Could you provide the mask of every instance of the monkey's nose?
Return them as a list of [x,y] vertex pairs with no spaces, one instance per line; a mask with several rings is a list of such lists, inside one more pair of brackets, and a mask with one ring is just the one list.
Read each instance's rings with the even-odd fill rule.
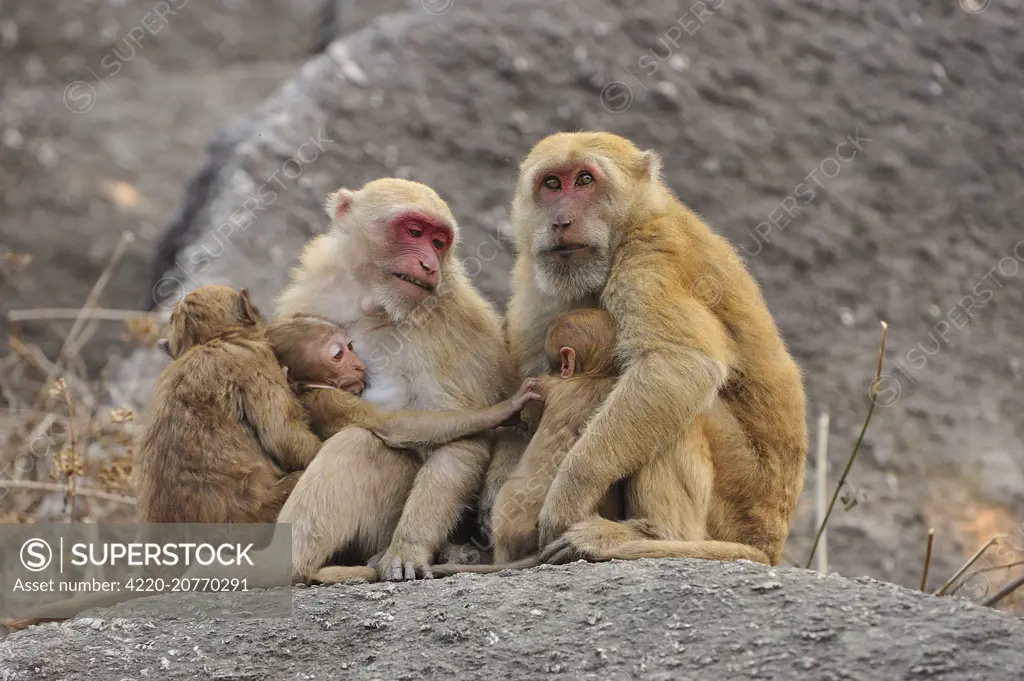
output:
[[553,229],[557,230],[563,230],[569,227],[572,223],[571,218],[567,217],[561,217],[555,219],[552,224]]
[[437,268],[422,260],[419,260],[420,264],[424,271],[430,274],[436,273]]

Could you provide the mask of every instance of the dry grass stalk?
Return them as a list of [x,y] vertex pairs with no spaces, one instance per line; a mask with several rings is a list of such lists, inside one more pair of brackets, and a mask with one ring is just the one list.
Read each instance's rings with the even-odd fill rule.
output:
[[64,489],[64,503],[65,513],[70,508],[70,519],[73,523],[76,519],[76,506],[78,486],[77,482],[84,469],[84,458],[79,456],[79,444],[75,428],[75,415],[74,404],[63,378],[58,378],[51,387],[50,394],[53,397],[63,398],[67,410],[68,420],[68,445],[61,448],[54,460],[53,478],[59,480],[63,475]]
[[1024,574],[1012,582],[1008,584],[994,595],[983,602],[983,605],[993,607],[1006,597],[1024,585]]
[[935,533],[935,528],[929,528],[927,542],[926,552],[920,588],[923,593],[926,590],[927,580],[929,572],[932,555]]
[[[52,492],[65,492],[65,486],[61,484],[38,481],[30,481],[0,480],[0,489],[19,489]],[[126,495],[118,494],[90,488],[79,488],[76,493],[78,496],[113,502],[126,505],[134,506],[136,502],[134,498]]]
[[811,565],[816,551],[827,524],[847,477],[860,450],[875,407],[881,379],[881,373],[887,336],[887,323],[882,321],[882,337],[880,345],[876,373],[870,389],[870,403],[866,418],[861,429],[859,436],[838,482],[824,518],[819,527],[813,544],[805,565],[808,570]]
[[76,319],[83,315],[87,319],[106,321],[127,321],[137,319],[155,318],[155,315],[135,310],[122,310],[98,308],[89,309],[84,311],[80,308],[39,308],[37,309],[16,310],[8,312],[8,318],[10,322],[38,321],[58,319]]
[[1000,534],[991,538],[981,547],[974,554],[963,566],[936,591],[931,594],[934,596],[940,596],[945,594],[949,587],[953,585],[985,552],[991,546],[1001,539],[1006,538],[1006,535]]
[[[124,232],[104,270],[96,281],[70,331],[65,339],[53,368],[46,378],[45,384],[49,385],[57,378],[70,355],[77,352],[82,345],[80,335],[87,321],[89,321],[88,311],[96,307],[99,298],[131,243],[136,238],[131,232]],[[37,399],[37,406],[42,403],[45,395],[41,394]]]

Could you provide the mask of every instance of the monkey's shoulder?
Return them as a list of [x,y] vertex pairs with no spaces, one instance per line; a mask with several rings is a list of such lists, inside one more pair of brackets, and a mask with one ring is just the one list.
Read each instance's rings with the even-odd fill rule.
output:
[[233,404],[241,391],[258,383],[280,384],[285,390],[287,386],[283,371],[277,362],[269,343],[261,341],[216,339],[191,348],[164,370],[158,379],[154,395],[165,399],[173,397],[180,401],[195,403],[206,402],[228,402]]

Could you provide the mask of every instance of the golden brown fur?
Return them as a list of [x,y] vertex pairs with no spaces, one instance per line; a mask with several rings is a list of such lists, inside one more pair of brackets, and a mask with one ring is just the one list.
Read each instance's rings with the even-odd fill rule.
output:
[[[522,559],[537,552],[538,547],[537,522],[548,491],[562,461],[615,384],[613,353],[615,342],[615,323],[604,309],[583,308],[558,317],[552,324],[546,338],[546,353],[551,374],[539,378],[539,390],[544,397],[544,405],[534,434],[513,473],[499,491],[493,515],[494,562],[501,563]],[[600,510],[602,516],[622,520],[623,509],[620,489],[612,488]]]
[[[542,140],[522,163],[512,217],[519,251],[508,318],[510,347],[523,375],[537,375],[545,367],[543,328],[565,311],[597,303],[614,317],[617,329],[616,357],[622,372],[619,381],[558,469],[539,518],[540,544],[559,539],[544,552],[544,560],[682,557],[728,560],[745,558],[775,565],[779,561],[803,478],[806,438],[804,394],[799,370],[787,351],[758,288],[727,241],[714,233],[673,195],[659,178],[659,158],[622,138],[608,133],[560,133]],[[628,477],[627,523],[597,518],[597,508],[611,484]]]
[[139,441],[135,469],[138,509],[142,522],[181,523],[273,522],[302,470],[317,453],[321,442],[304,423],[301,406],[294,396],[264,334],[263,322],[244,289],[240,293],[223,286],[206,286],[193,291],[177,304],[170,318],[169,351],[175,361],[158,377]]
[[[397,251],[403,214],[425,214],[421,223],[438,222],[450,228],[451,242],[458,242],[457,224],[446,204],[427,186],[402,180],[385,179],[372,182],[358,191],[341,190],[328,201],[332,230],[310,242],[278,303],[279,315],[314,314],[345,326],[367,367],[367,389],[362,398],[377,407],[395,410],[481,409],[513,394],[516,382],[502,338],[499,317],[474,289],[450,246],[437,255],[436,283],[428,296],[395,279],[394,270],[406,275],[417,264]],[[336,549],[345,549],[361,563],[379,554],[380,575],[391,580],[422,575],[476,493],[489,458],[490,435],[479,435],[434,448],[423,463],[387,445],[365,428],[346,427],[329,439],[283,509],[279,521],[293,523],[293,570],[296,578],[335,581],[368,576],[368,567],[320,568]]]

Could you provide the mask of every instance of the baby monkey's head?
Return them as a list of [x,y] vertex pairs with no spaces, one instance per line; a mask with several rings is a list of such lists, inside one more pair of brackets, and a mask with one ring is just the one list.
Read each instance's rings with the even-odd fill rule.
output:
[[600,308],[581,308],[559,316],[553,321],[546,338],[545,349],[551,371],[567,378],[580,374],[605,376],[614,374],[615,323],[610,314]]
[[365,388],[365,366],[353,350],[351,341],[344,328],[327,319],[313,315],[296,315],[274,319],[267,328],[267,336],[281,365],[287,368],[289,380],[299,383],[323,383],[359,395]]
[[253,305],[245,287],[237,291],[229,287],[218,285],[207,285],[193,290],[177,303],[169,319],[168,338],[159,340],[159,346],[164,349],[171,358],[178,358],[191,348],[228,335],[241,336],[258,336],[263,328],[263,320],[257,308]]

